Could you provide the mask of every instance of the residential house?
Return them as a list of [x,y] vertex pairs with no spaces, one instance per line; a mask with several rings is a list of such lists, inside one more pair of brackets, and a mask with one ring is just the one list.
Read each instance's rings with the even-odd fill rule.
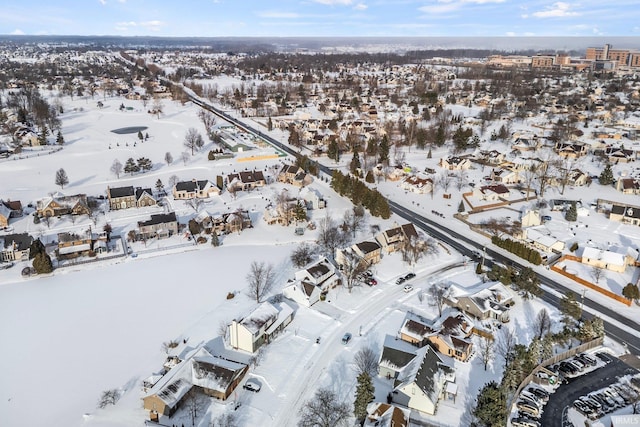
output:
[[436,413],[438,402],[444,395],[447,382],[455,382],[455,372],[452,362],[444,356],[439,356],[434,349],[428,345],[417,351],[418,355],[401,374],[395,382],[395,386],[391,396],[394,403],[431,415]]
[[448,158],[442,158],[439,163],[439,166],[447,170],[468,170],[471,166],[470,159],[456,156],[453,156]]
[[202,393],[221,400],[226,400],[233,392],[249,370],[247,365],[213,355],[202,346],[190,352],[188,356],[165,374],[149,391],[143,398],[143,406],[149,413],[150,420],[158,422],[161,416],[172,416],[180,406],[188,393]]
[[412,175],[407,177],[401,182],[400,187],[405,190],[418,194],[426,194],[431,192],[433,188],[433,180],[429,178],[421,176],[416,175]]
[[490,174],[490,178],[495,182],[499,182],[506,185],[519,183],[520,177],[518,170],[514,168],[500,168],[498,169],[492,169]]
[[116,210],[136,207],[138,208],[142,207],[155,206],[157,203],[150,188],[143,188],[139,187],[135,188],[132,186],[127,186],[125,187],[107,187],[107,196],[110,210]]
[[589,184],[591,178],[587,174],[579,169],[571,169],[567,177],[567,184],[571,186],[583,186]]
[[640,194],[640,179],[636,178],[625,178],[619,177],[616,183],[616,190],[620,191],[624,194],[631,195],[635,195]]
[[152,214],[151,219],[144,221],[138,221],[138,230],[136,236],[137,240],[144,240],[157,237],[158,239],[167,238],[178,233],[178,224],[175,212],[171,212],[166,214]]
[[38,200],[36,204],[37,215],[41,217],[50,217],[70,214],[75,215],[90,214],[87,197],[84,193],[72,196],[56,195]]
[[410,413],[409,410],[385,403],[373,402],[367,406],[367,414],[363,426],[366,427],[409,427]]
[[640,206],[627,205],[617,204],[613,204],[611,210],[609,214],[609,219],[611,220],[633,225],[640,225]]
[[0,228],[2,228],[7,227],[9,223],[9,219],[11,215],[11,209],[10,209],[3,204],[5,203],[0,203]]
[[93,240],[91,231],[88,230],[80,234],[66,232],[58,233],[57,237],[58,243],[57,252],[59,259],[71,258],[82,255],[88,255],[93,249]]
[[318,190],[309,187],[305,187],[300,190],[299,195],[305,202],[307,210],[313,210],[322,209],[326,207],[326,202]]
[[386,335],[378,364],[378,376],[389,379],[397,379],[399,374],[416,356],[417,347],[409,342],[390,335]]
[[503,162],[505,158],[505,154],[496,150],[489,150],[485,151],[480,151],[476,157],[478,161],[491,165],[498,165]]
[[229,174],[227,178],[227,187],[232,188],[236,190],[246,191],[250,191],[255,188],[262,187],[266,185],[266,181],[262,171],[244,171],[237,173]]
[[544,225],[538,225],[540,226],[529,227],[522,230],[522,239],[524,241],[535,249],[542,251],[544,253],[561,253],[565,248],[565,242],[556,238],[550,230]]
[[605,150],[605,155],[607,156],[608,162],[612,164],[625,163],[633,162],[636,158],[636,153],[632,150],[626,149],[619,147],[606,147]]
[[230,345],[235,349],[253,353],[264,344],[268,343],[292,321],[294,313],[293,309],[287,303],[274,304],[267,302],[263,302],[246,316],[242,318],[233,320],[229,326],[230,336]]
[[30,247],[34,239],[28,233],[21,233],[19,234],[14,234],[0,235],[0,261],[7,262],[23,260],[29,260]]
[[505,185],[501,184],[492,185],[482,186],[473,190],[473,196],[483,201],[501,201],[510,197],[510,191]]
[[505,323],[510,320],[509,313],[509,309],[513,302],[513,293],[499,281],[490,286],[481,289],[476,292],[471,292],[460,289],[453,285],[451,287],[451,294],[447,299],[447,304],[458,309],[474,318],[481,320],[490,319],[498,320]]
[[283,295],[288,298],[298,303],[306,306],[310,306],[321,300],[322,296],[326,294],[329,290],[341,284],[341,280],[336,271],[335,267],[327,258],[321,257],[318,261],[295,273],[295,278],[288,286],[283,289]]
[[575,159],[583,156],[587,154],[588,150],[587,145],[583,143],[573,142],[556,142],[554,147],[554,151],[560,156],[566,158],[570,158]]
[[535,209],[525,209],[521,214],[521,224],[523,228],[534,226],[537,226],[541,224],[541,218],[539,210]]
[[418,234],[413,223],[408,223],[401,226],[397,226],[383,231],[377,234],[375,238],[380,245],[383,251],[388,254],[400,250],[406,241],[412,238],[418,238]]
[[308,174],[300,167],[293,165],[283,165],[283,166],[279,173],[278,172],[277,180],[284,183],[291,184],[298,187],[302,187],[310,184],[314,179]]
[[[623,273],[629,263],[629,260],[626,254],[592,247],[584,247],[582,252],[581,261],[584,264],[616,272]],[[631,263],[637,260],[633,259]]]
[[23,210],[22,203],[18,200],[11,201],[11,200],[4,201],[0,199],[0,205],[2,205],[8,209],[9,209],[10,213],[9,218],[14,218],[21,217],[23,214]]
[[374,241],[366,241],[362,242],[356,243],[347,248],[341,249],[337,249],[335,258],[337,265],[344,265],[347,261],[350,255],[349,252],[364,262],[369,266],[380,262],[381,256],[381,248],[380,244]]
[[252,223],[248,210],[239,209],[233,212],[229,212],[222,214],[210,214],[206,211],[200,212],[194,219],[202,228],[205,233],[210,234],[214,232],[218,235],[234,233],[235,232],[239,233],[246,228],[252,228]]
[[185,200],[199,198],[208,198],[212,195],[216,195],[220,194],[220,189],[208,180],[196,180],[194,179],[190,181],[182,181],[175,184],[172,191],[174,199],[179,200]]
[[511,149],[521,152],[535,151],[539,149],[541,145],[541,139],[538,138],[537,135],[518,135],[514,140],[511,146]]

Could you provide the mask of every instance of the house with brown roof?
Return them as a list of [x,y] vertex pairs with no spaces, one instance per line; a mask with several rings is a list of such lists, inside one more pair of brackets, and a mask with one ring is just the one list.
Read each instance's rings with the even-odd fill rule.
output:
[[183,402],[185,397],[190,393],[200,393],[225,401],[233,392],[249,370],[247,365],[213,355],[203,347],[199,347],[191,352],[185,359],[181,361],[161,378],[155,384],[143,398],[143,408],[149,412],[149,419],[158,422],[161,416],[172,416]]
[[379,243],[383,251],[388,254],[399,250],[403,247],[404,242],[412,238],[418,238],[418,234],[413,223],[408,223],[401,226],[398,226],[382,231],[375,236],[376,241]]
[[308,174],[300,167],[293,165],[284,165],[276,177],[279,182],[295,185],[293,186],[302,187],[308,185],[313,181],[313,178]]
[[78,234],[76,233],[66,232],[58,233],[57,238],[58,241],[57,254],[60,259],[72,258],[83,255],[88,255],[93,249],[93,240],[91,230],[88,230]]
[[294,280],[290,281],[290,284],[283,289],[283,295],[288,298],[296,302],[306,306],[310,306],[321,300],[322,296],[326,294],[329,290],[341,284],[341,281],[334,265],[326,257],[321,257],[320,259],[305,268],[300,270],[295,273]]
[[241,171],[243,172],[229,174],[227,178],[227,187],[232,188],[243,191],[250,191],[256,188],[266,186],[266,181],[262,171],[253,170],[255,171]]
[[400,188],[418,194],[427,194],[432,192],[433,186],[433,179],[422,176],[416,175],[412,175],[405,178],[400,184]]
[[84,193],[72,196],[56,195],[38,200],[36,204],[37,215],[41,217],[51,217],[65,215],[69,214],[76,215],[90,214],[87,197]]
[[123,187],[107,187],[107,197],[110,210],[118,210],[136,207],[138,208],[142,207],[155,206],[157,203],[150,188],[145,188],[129,186]]
[[9,219],[11,215],[11,210],[2,203],[0,203],[0,228],[2,228],[7,227],[9,223]]
[[588,148],[586,144],[584,143],[565,141],[558,141],[554,147],[554,151],[560,156],[566,158],[570,158],[575,159],[583,156],[587,154]]
[[409,427],[410,411],[391,404],[377,402],[373,402],[367,406],[367,414],[363,426],[366,427]]
[[499,201],[510,197],[510,191],[505,185],[501,184],[482,186],[473,190],[473,196],[480,200],[487,201]]
[[616,189],[624,194],[631,195],[635,195],[640,194],[640,179],[629,177],[627,178],[619,177],[616,183]]
[[513,294],[509,289],[499,282],[495,282],[492,286],[484,287],[474,292],[460,289],[454,285],[451,286],[451,294],[446,301],[449,306],[457,308],[464,313],[472,317],[480,320],[491,319],[498,320],[504,323],[508,322],[510,318],[509,313],[510,306],[513,304]]

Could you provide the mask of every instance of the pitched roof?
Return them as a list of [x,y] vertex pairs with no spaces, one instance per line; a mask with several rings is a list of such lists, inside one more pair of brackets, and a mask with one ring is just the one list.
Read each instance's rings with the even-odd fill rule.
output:
[[134,194],[134,187],[132,186],[127,186],[125,187],[118,187],[112,188],[108,187],[107,192],[109,198],[116,198],[133,196]]
[[148,226],[152,225],[168,223],[177,221],[175,212],[171,212],[167,214],[152,214],[150,219],[146,221],[139,221],[138,224],[139,227],[144,226]]
[[21,233],[19,234],[8,234],[0,237],[0,248],[8,248],[13,245],[13,250],[23,251],[29,248],[33,240],[32,236],[26,233]]

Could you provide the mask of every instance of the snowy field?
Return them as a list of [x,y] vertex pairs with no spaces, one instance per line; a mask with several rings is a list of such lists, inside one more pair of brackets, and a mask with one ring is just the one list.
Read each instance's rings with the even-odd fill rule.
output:
[[[189,243],[181,236],[133,246],[141,256],[60,269],[47,277],[24,279],[19,275],[23,264],[0,272],[0,338],[7,349],[0,356],[0,424],[10,426],[84,426],[97,427],[142,426],[146,415],[141,404],[140,381],[159,369],[166,356],[160,345],[168,340],[188,340],[176,352],[216,339],[220,324],[246,312],[255,305],[246,295],[246,274],[252,260],[274,263],[278,276],[278,291],[294,273],[288,257],[297,242],[315,240],[314,231],[295,237],[293,227],[267,226],[261,217],[268,200],[285,186],[279,184],[232,199],[227,193],[207,201],[205,208],[210,213],[232,211],[241,206],[250,211],[255,228],[225,237],[220,248],[200,244],[163,252],[163,247]],[[269,346],[259,364],[249,373],[267,384],[259,394],[248,394],[240,389],[231,400],[243,403],[238,413],[240,425],[295,425],[290,409],[298,406],[322,385],[334,387],[346,401],[352,401],[355,373],[351,366],[354,353],[363,345],[380,346],[386,334],[396,335],[407,310],[434,317],[437,309],[419,301],[418,291],[434,281],[449,280],[465,288],[478,283],[471,264],[440,274],[438,269],[464,261],[458,256],[441,251],[438,256],[423,260],[415,269],[414,291],[405,294],[393,281],[411,269],[397,255],[387,256],[374,270],[379,286],[357,288],[350,294],[345,290],[331,291],[328,301],[311,309],[299,308],[292,324]],[[211,144],[182,162],[184,133],[192,126],[205,134],[194,107],[166,101],[160,119],[145,112],[140,102],[107,97],[104,109],[96,106],[97,99],[64,99],[63,132],[67,143],[61,152],[16,160],[0,160],[0,178],[2,199],[20,199],[25,206],[56,191],[104,195],[107,185],[153,187],[158,178],[166,185],[173,174],[184,180],[205,179],[253,167],[267,171],[282,160],[238,161],[231,159],[209,162],[206,156]],[[456,364],[459,401],[443,403],[434,421],[447,426],[465,425],[475,395],[485,382],[501,373],[502,361],[495,357],[485,373],[479,360]],[[442,223],[477,237],[453,217],[461,198],[443,199],[441,192],[431,195],[403,194],[394,182],[380,182],[377,187],[386,195],[429,216],[433,210],[443,213]],[[602,214],[593,213],[580,221],[590,233],[575,232],[574,241],[623,244],[640,240],[638,229],[609,222]],[[92,223],[86,218],[74,223],[65,219],[53,220],[50,229],[26,216],[11,223],[16,233],[25,231],[50,241],[57,232],[85,228]],[[108,221],[121,236],[160,207],[108,212],[97,221],[99,230]],[[531,333],[527,326],[544,305],[538,301],[522,301],[517,297],[510,324],[522,342],[528,342]],[[153,170],[117,179],[109,170],[115,158],[124,164],[129,157],[136,159],[143,156],[152,159]],[[339,219],[350,204],[331,191],[327,184],[316,180],[313,185],[327,198],[330,214]],[[427,159],[425,152],[412,149],[405,158],[416,170],[434,167],[447,150],[433,150],[433,159]],[[124,393],[117,405],[101,410],[95,408],[102,390],[117,388]],[[551,190],[549,196],[592,201],[595,186],[567,190],[563,197]],[[131,126],[147,126],[150,140],[140,143],[135,134],[117,135],[110,130]],[[213,418],[230,409],[230,403],[214,403],[199,424],[206,427]],[[71,183],[62,190],[54,185],[55,170],[64,167]],[[171,202],[182,224],[195,214],[181,202]],[[383,379],[376,379],[376,397],[383,402],[391,386]],[[625,199],[613,189],[598,187],[598,198]],[[624,307],[604,301],[627,315],[638,316],[638,307]],[[355,335],[350,346],[342,346],[338,340],[346,330]],[[555,212],[550,225],[566,231],[568,226]],[[487,171],[470,170],[470,181],[480,182]],[[384,221],[370,219],[369,223],[389,227],[395,219]],[[170,166],[163,161],[166,152],[171,152],[175,160]],[[259,148],[250,154],[273,154],[271,148]],[[555,321],[560,320],[557,310],[547,307]],[[272,136],[286,140],[286,133],[273,131]],[[186,423],[187,415],[178,411],[176,418]],[[368,228],[357,239],[371,238]],[[314,221],[324,216],[324,212],[314,212]],[[121,102],[133,110],[119,111]],[[228,292],[237,293],[234,299],[226,300]],[[342,165],[346,165],[351,156],[343,156]],[[603,299],[588,293],[586,298]],[[288,381],[288,376],[302,381]]]

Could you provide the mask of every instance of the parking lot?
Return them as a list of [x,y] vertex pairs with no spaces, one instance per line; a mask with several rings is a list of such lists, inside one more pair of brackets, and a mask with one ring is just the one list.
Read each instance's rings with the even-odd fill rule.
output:
[[573,424],[568,424],[564,415],[567,409],[572,406],[575,400],[592,392],[609,386],[617,382],[619,377],[626,375],[639,373],[639,371],[613,356],[607,355],[611,360],[609,363],[585,375],[567,379],[568,382],[561,385],[552,393],[540,419],[540,425],[547,427],[559,427],[570,426]]

